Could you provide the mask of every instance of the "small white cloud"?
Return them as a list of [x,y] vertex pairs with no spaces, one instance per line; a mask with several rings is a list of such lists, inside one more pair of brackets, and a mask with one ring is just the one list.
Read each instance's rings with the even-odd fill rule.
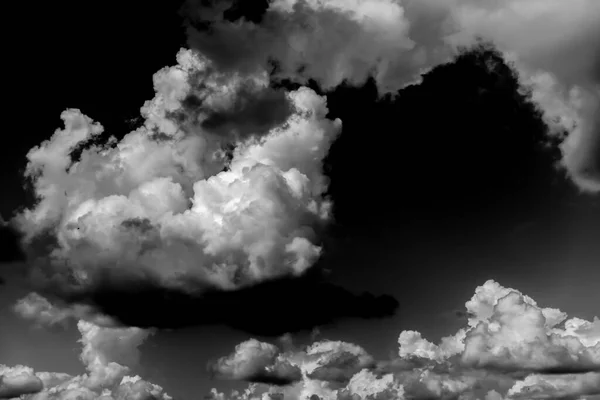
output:
[[293,365],[281,355],[280,350],[275,346],[271,344],[258,341],[254,339],[250,339],[237,345],[234,352],[229,356],[221,358],[209,366],[210,370],[220,379],[245,380],[251,382],[257,382],[278,385],[285,385],[293,383],[301,379],[301,372],[299,368]]
[[[122,139],[84,149],[78,161],[71,160],[71,150],[102,133],[102,127],[76,110],[67,110],[62,116],[66,127],[29,152],[27,170],[39,202],[16,218],[28,244],[53,236],[50,252],[36,255],[34,264],[39,282],[50,281],[59,287],[59,292],[96,288],[106,274],[156,282],[164,288],[184,291],[214,289],[226,290],[237,289],[273,278],[302,275],[322,254],[312,227],[328,220],[331,206],[324,195],[328,182],[322,171],[322,162],[341,127],[340,121],[327,120],[326,100],[306,87],[282,96],[290,108],[290,114],[259,137],[224,137],[203,126],[182,104],[192,90],[206,113],[224,112],[236,101],[240,88],[249,78],[256,88],[266,88],[268,83],[263,75],[247,78],[215,72],[209,61],[188,51],[180,51],[177,66],[159,71],[155,79],[157,96],[142,109],[148,123]],[[61,321],[69,311],[55,309],[33,294],[17,306],[24,315],[35,315],[48,322]],[[228,143],[235,147],[230,160],[223,156],[223,146]],[[172,114],[181,111],[185,116]]]

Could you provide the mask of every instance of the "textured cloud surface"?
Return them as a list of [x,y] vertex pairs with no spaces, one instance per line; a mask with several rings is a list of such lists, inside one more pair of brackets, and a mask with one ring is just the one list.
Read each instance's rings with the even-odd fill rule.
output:
[[209,366],[209,370],[218,378],[223,379],[245,380],[246,381],[280,385],[290,384],[300,380],[302,376],[300,368],[293,365],[282,357],[278,348],[271,344],[260,342],[254,339],[251,339],[236,346],[235,352],[228,357],[224,357],[217,360],[214,364]]
[[[443,338],[439,344],[431,343],[415,331],[403,331],[399,336],[399,353],[396,359],[376,362],[364,349],[350,343],[327,341],[316,342],[305,349],[281,352],[273,345],[252,340],[241,344],[232,355],[217,362],[215,368],[237,371],[246,369],[250,366],[263,368],[274,363],[276,354],[278,363],[287,362],[301,370],[301,377],[288,381],[284,387],[251,385],[245,393],[232,393],[231,398],[264,398],[279,393],[290,399],[318,398],[323,399],[519,399],[573,399],[600,394],[600,318],[590,322],[577,318],[570,318],[558,309],[541,307],[531,298],[514,289],[506,288],[491,279],[477,288],[472,298],[466,302],[466,311],[470,317],[466,326],[453,335]],[[211,395],[216,398],[230,398],[214,390]],[[246,379],[246,375],[232,375],[228,378]]]
[[136,328],[103,328],[85,321],[79,321],[77,326],[82,336],[80,340],[82,347],[80,358],[87,370],[86,374],[76,376],[55,372],[35,372],[29,367],[19,366],[11,367],[0,364],[0,398],[9,398],[21,396],[22,399],[35,400],[99,399],[105,400],[120,399],[142,399],[167,400],[172,399],[159,386],[143,380],[138,376],[129,376],[130,368],[138,364],[140,357],[138,347],[152,332]]
[[[148,120],[145,126],[127,135],[118,143],[91,146],[83,151],[78,161],[72,162],[72,150],[102,134],[102,127],[76,110],[65,111],[62,116],[66,128],[56,132],[52,138],[29,152],[27,173],[33,180],[39,203],[21,216],[20,223],[30,242],[50,230],[56,242],[43,268],[52,270],[53,278],[65,280],[64,285],[73,289],[91,284],[97,275],[106,272],[129,274],[158,280],[165,286],[192,290],[207,287],[230,290],[270,278],[301,274],[314,263],[322,249],[314,243],[313,223],[329,218],[329,202],[321,198],[327,183],[321,172],[321,162],[340,129],[340,122],[326,119],[325,100],[306,88],[287,94],[295,110],[284,125],[238,144],[230,160],[223,154],[229,138],[204,130],[199,122],[204,117],[194,115],[192,122],[180,123],[174,112],[182,112],[189,118],[191,113],[181,110],[180,101],[189,92],[188,75],[206,72],[207,66],[190,52],[183,51],[178,54],[179,66],[161,71],[155,77],[157,97],[141,110]],[[213,109],[228,108],[235,99],[238,82],[232,77],[233,82],[218,83],[208,79],[203,83],[202,105]],[[67,272],[73,281],[65,282]]]
[[189,20],[189,45],[210,56],[221,68],[245,72],[270,70],[276,78],[290,79],[302,83],[312,78],[328,90],[344,82],[358,85],[373,77],[382,93],[393,93],[409,84],[419,82],[423,72],[449,60],[458,47],[471,45],[481,38],[492,42],[509,57],[514,60],[523,84],[533,91],[533,97],[543,112],[553,138],[560,142],[564,157],[562,163],[577,185],[584,190],[600,191],[600,125],[598,121],[600,98],[600,4],[594,0],[508,0],[504,1],[444,0],[350,0],[276,0],[269,2],[261,18],[234,20],[231,16],[240,2],[231,0],[213,1],[190,0],[185,10]]
[[[15,310],[25,316],[53,324],[69,317],[92,319],[103,326],[118,323],[147,327],[171,327],[200,323],[232,323],[233,314],[214,310],[234,303],[225,300],[230,292],[247,299],[265,299],[291,278],[303,276],[323,253],[318,232],[330,216],[331,202],[325,195],[328,181],[322,172],[323,160],[341,128],[341,121],[327,119],[326,99],[306,87],[290,92],[269,88],[269,79],[264,70],[245,75],[216,69],[212,61],[199,54],[181,49],[176,66],[159,71],[153,78],[157,96],[142,107],[145,124],[119,141],[113,138],[102,144],[103,127],[76,109],[66,110],[61,116],[66,126],[28,153],[27,175],[39,201],[14,219],[23,234],[35,283],[59,305],[35,293],[20,301]],[[306,329],[338,317],[390,315],[397,305],[394,301],[353,295],[337,287],[298,283],[288,283],[288,294],[313,289],[315,305],[326,305],[315,322],[306,318],[299,324],[285,326],[279,329]],[[142,310],[148,308],[135,299],[158,302],[150,315]],[[203,322],[189,316],[193,314],[206,316]],[[239,321],[240,329],[250,329],[247,322]],[[248,315],[243,309],[234,314]],[[183,319],[169,320],[177,314]],[[337,301],[329,293],[341,296]]]

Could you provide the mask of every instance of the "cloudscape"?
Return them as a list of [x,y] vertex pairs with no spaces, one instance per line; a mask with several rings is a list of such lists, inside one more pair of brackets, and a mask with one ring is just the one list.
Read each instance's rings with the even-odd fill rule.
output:
[[39,5],[30,33],[44,41],[38,52],[23,54],[28,87],[14,97],[22,107],[10,116],[21,124],[12,134],[15,144],[3,148],[4,192],[0,210],[0,398],[30,400],[252,399],[333,400],[429,399],[482,400],[537,399],[600,399],[600,28],[600,2],[589,0],[188,0],[176,2]]

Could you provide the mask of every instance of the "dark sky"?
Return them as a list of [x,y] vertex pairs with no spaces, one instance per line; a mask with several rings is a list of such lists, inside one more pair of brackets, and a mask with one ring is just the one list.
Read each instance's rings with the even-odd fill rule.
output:
[[[600,281],[600,198],[581,193],[555,165],[559,156],[556,149],[545,146],[545,126],[525,96],[517,92],[518,84],[513,72],[491,48],[477,53],[468,53],[427,73],[422,84],[404,89],[397,98],[379,99],[373,81],[361,88],[341,87],[327,94],[330,116],[343,119],[343,133],[331,149],[325,168],[331,180],[330,193],[334,201],[334,221],[325,234],[325,255],[320,264],[331,272],[327,279],[352,291],[392,295],[400,304],[393,317],[369,320],[355,319],[338,321],[320,329],[322,337],[359,343],[374,355],[382,358],[396,351],[398,331],[416,329],[433,341],[456,330],[464,322],[455,315],[477,286],[491,279],[523,291],[541,303],[590,320],[597,314],[600,301],[596,283]],[[65,108],[78,108],[105,127],[105,134],[121,137],[137,125],[140,106],[153,96],[152,75],[162,67],[174,64],[176,52],[187,44],[177,1],[149,2],[82,2],[36,3],[31,10],[14,10],[15,17],[26,14],[21,33],[16,33],[8,64],[12,71],[5,77],[11,90],[8,120],[12,122],[0,159],[3,193],[0,197],[0,212],[6,221],[20,208],[32,204],[31,194],[24,190],[23,172],[27,150],[49,138],[60,125],[59,115]],[[225,354],[250,334],[227,327],[201,326],[157,333],[142,346],[142,369],[148,379],[162,385],[171,394],[188,400],[214,386],[205,370],[206,361]],[[8,307],[25,292],[9,282],[0,287],[0,363],[29,365],[38,370],[56,370],[80,374],[76,327],[37,328],[13,315]],[[285,304],[277,304],[271,312],[284,312]],[[486,64],[496,63],[495,73],[490,73]],[[234,384],[218,382],[220,389]]]

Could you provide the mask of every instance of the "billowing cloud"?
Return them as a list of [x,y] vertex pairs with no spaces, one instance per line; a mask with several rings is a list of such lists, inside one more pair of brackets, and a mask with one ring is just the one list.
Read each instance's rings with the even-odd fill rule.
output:
[[80,340],[82,347],[80,358],[87,370],[86,374],[77,376],[56,372],[34,372],[32,368],[20,366],[12,367],[0,365],[0,398],[19,397],[29,400],[50,400],[85,399],[93,400],[140,399],[171,400],[161,387],[144,380],[137,376],[130,376],[131,367],[137,366],[140,356],[138,346],[153,332],[137,328],[103,328],[89,322],[81,320],[77,325],[82,336]]
[[[51,230],[57,241],[43,268],[52,270],[55,277],[73,276],[75,282],[62,282],[74,290],[93,282],[96,274],[123,269],[132,275],[154,277],[167,287],[235,289],[270,278],[301,274],[314,263],[322,249],[314,243],[313,225],[328,218],[330,205],[322,196],[327,183],[321,172],[321,162],[339,131],[340,123],[325,118],[326,111],[325,100],[306,88],[288,94],[296,112],[286,120],[287,124],[264,134],[262,138],[238,144],[230,162],[223,154],[221,137],[194,125],[176,124],[177,118],[168,117],[180,108],[181,97],[186,95],[190,70],[204,68],[204,64],[189,52],[179,53],[179,66],[158,73],[156,79],[157,97],[143,108],[148,125],[129,134],[121,142],[87,148],[74,164],[69,154],[77,147],[101,134],[103,128],[76,110],[64,111],[65,130],[58,130],[51,139],[29,151],[27,173],[33,180],[39,204],[22,214],[19,220],[30,244],[45,231]],[[204,104],[211,104],[212,109],[227,108],[234,89],[222,84],[219,94],[213,86],[206,89]],[[168,137],[155,137],[156,130]]]
[[123,377],[130,367],[138,364],[140,358],[138,347],[152,332],[138,328],[104,328],[82,320],[78,322],[78,327],[82,335],[81,342],[83,346],[81,357],[89,372],[89,387],[103,386]]
[[[258,334],[279,335],[289,331],[308,329],[341,317],[382,317],[393,313],[398,303],[388,297],[354,294],[336,286],[305,277],[323,253],[320,234],[331,213],[331,201],[326,195],[328,180],[322,171],[322,162],[341,129],[341,121],[327,119],[326,99],[303,87],[291,92],[270,87],[270,78],[264,70],[246,74],[225,70],[203,55],[182,49],[177,56],[178,65],[158,71],[154,77],[156,96],[140,109],[146,124],[118,141],[112,137],[103,143],[103,126],[73,108],[62,113],[65,127],[28,153],[27,175],[39,201],[14,219],[22,234],[37,291],[20,301],[15,308],[22,315],[53,324],[69,317],[83,318],[108,327],[117,324],[144,327],[174,328],[193,324],[224,324]],[[307,315],[303,318],[257,321],[252,310],[267,307],[273,297],[289,299],[286,315]]]
[[537,0],[478,1],[468,0],[414,0],[410,1],[384,0],[271,0],[259,18],[242,18],[238,0],[211,1],[189,0],[184,10],[189,22],[189,44],[210,57],[223,69],[245,73],[269,70],[275,79],[289,79],[303,84],[312,78],[325,89],[332,89],[344,82],[359,86],[372,76],[382,94],[393,93],[410,83],[418,83],[423,72],[450,60],[460,46],[472,46],[480,39],[491,41],[512,60],[519,71],[521,82],[539,106],[548,125],[551,139],[559,143],[563,154],[562,165],[581,190],[600,191],[600,112],[600,51],[600,5],[594,0],[578,0],[570,2]]
[[[322,394],[329,390],[329,386],[343,388],[347,386],[355,391],[376,390],[376,388],[365,388],[376,382],[379,386],[384,388],[393,383],[387,378],[381,380],[373,375],[361,376],[360,371],[366,371],[375,365],[375,360],[361,346],[346,342],[325,340],[317,342],[303,348],[293,348],[283,351],[271,344],[251,339],[236,346],[235,352],[228,356],[220,359],[211,366],[211,370],[215,373],[215,377],[222,379],[235,379],[286,387],[279,389],[286,396],[292,396],[309,397],[317,392]],[[373,382],[364,382],[372,378]]]
[[[364,349],[351,343],[328,341],[319,341],[305,348],[279,352],[275,346],[254,341],[244,343],[228,361],[238,359],[238,366],[259,365],[272,362],[275,353],[279,360],[285,360],[302,370],[302,380],[281,389],[264,385],[252,386],[244,393],[235,393],[230,396],[214,391],[212,396],[223,398],[264,398],[275,393],[283,393],[285,398],[296,399],[314,398],[330,400],[351,399],[462,399],[460,400],[571,399],[600,394],[600,341],[599,318],[589,321],[578,318],[570,318],[558,309],[539,306],[535,300],[514,289],[504,287],[491,279],[477,288],[472,298],[465,303],[468,320],[465,327],[436,344],[429,341],[416,331],[403,331],[399,336],[399,353],[397,358],[385,361],[375,361]],[[249,348],[254,351],[240,351]]]
[[481,321],[467,333],[464,341],[465,347],[462,353],[462,363],[513,369],[527,369],[545,371],[593,370],[600,371],[600,337],[596,337],[594,341],[581,340],[575,332],[566,333],[559,328],[548,329],[547,320],[539,307],[527,303],[521,294],[513,292],[498,300],[494,308],[494,314],[487,320]]

